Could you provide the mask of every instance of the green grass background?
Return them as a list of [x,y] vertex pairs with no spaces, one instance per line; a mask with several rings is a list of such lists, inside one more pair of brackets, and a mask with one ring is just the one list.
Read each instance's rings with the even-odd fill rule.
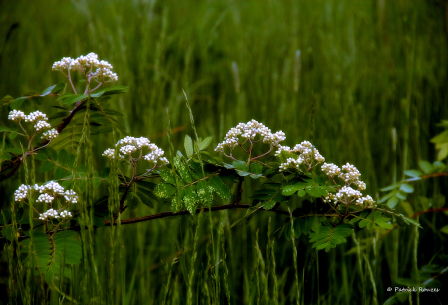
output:
[[[165,133],[169,119],[174,132],[172,139],[175,149],[181,149],[185,134],[193,135],[182,89],[189,97],[199,136],[213,136],[213,148],[222,139],[229,128],[252,119],[262,122],[274,131],[283,130],[287,137],[284,144],[291,146],[310,139],[327,161],[341,165],[349,162],[358,167],[367,186],[367,193],[378,199],[380,188],[402,178],[403,170],[416,167],[419,159],[435,160],[435,151],[429,139],[442,130],[435,124],[448,117],[446,3],[442,1],[270,1],[266,0],[250,1],[57,1],[40,1],[1,1],[0,6],[0,95],[18,96],[33,89],[38,91],[64,80],[62,74],[51,71],[52,63],[66,56],[75,57],[93,52],[111,63],[119,77],[118,85],[130,86],[129,92],[114,99],[114,108],[125,114],[124,123],[131,136],[146,136],[169,152],[169,143]],[[91,253],[73,273],[72,279],[48,290],[44,301],[65,304],[73,298],[82,304],[175,304],[315,304],[382,304],[391,294],[385,290],[398,278],[409,277],[413,266],[426,264],[436,255],[446,253],[446,237],[435,231],[441,215],[425,216],[430,226],[420,232],[420,240],[426,239],[425,245],[415,245],[415,229],[398,229],[383,238],[374,233],[358,234],[362,252],[345,253],[356,245],[353,241],[330,252],[316,254],[305,239],[293,242],[283,239],[267,239],[269,218],[272,231],[283,223],[284,217],[259,213],[249,225],[229,226],[245,212],[231,210],[212,214],[212,224],[209,217],[166,219],[122,227],[112,233],[107,229],[98,229],[83,241]],[[114,143],[111,136],[93,138],[94,168],[100,169],[107,164],[100,154]],[[0,185],[4,208],[12,199],[12,191],[21,183],[25,175],[22,170],[14,179]],[[31,303],[40,301],[46,288],[30,279],[23,285]],[[426,197],[439,190],[438,180],[417,185],[416,192]],[[143,207],[126,212],[125,218],[166,210],[163,206],[150,209]],[[55,101],[47,98],[42,106],[26,106],[48,113],[54,112]],[[6,266],[0,280],[5,292],[9,284]],[[8,109],[2,106],[0,122],[6,126]],[[42,182],[51,177],[36,173]],[[292,259],[297,250],[297,263]]]

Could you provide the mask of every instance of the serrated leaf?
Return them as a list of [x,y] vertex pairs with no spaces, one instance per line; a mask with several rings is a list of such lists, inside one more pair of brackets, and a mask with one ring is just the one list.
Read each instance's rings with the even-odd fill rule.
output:
[[363,216],[366,213],[361,213],[360,217],[364,219],[362,219],[359,223],[359,227],[362,228],[366,227],[371,230],[372,229],[374,229],[376,225],[377,226],[386,229],[392,229],[393,225],[389,222],[391,220],[383,215],[382,215],[381,211],[376,211],[369,213],[368,216],[363,218]]
[[58,159],[60,164],[64,166],[69,166],[68,161],[68,154],[66,150],[65,149],[61,149],[58,154]]
[[94,188],[98,188],[101,184],[102,182],[102,178],[100,177],[93,177],[92,180],[92,184]]
[[433,165],[429,162],[425,160],[421,160],[420,162],[419,160],[419,165],[421,169],[422,169],[425,174],[427,174],[433,171],[434,169]]
[[196,185],[191,185],[185,189],[185,195],[183,199],[185,206],[189,212],[190,214],[194,215],[196,212],[196,208],[199,202],[198,196],[196,192]]
[[448,234],[448,225],[445,226],[440,229],[440,230],[442,233],[447,234]]
[[57,85],[53,85],[47,88],[42,92],[41,96],[45,96],[51,93],[52,91],[56,86]]
[[112,87],[100,90],[94,93],[90,95],[95,98],[101,97],[118,94],[127,92],[129,88],[125,86],[115,86],[113,87]]
[[258,163],[251,163],[250,166],[250,172],[254,174],[262,174],[263,166],[262,164]]
[[54,163],[50,161],[46,161],[45,164],[44,162],[40,168],[40,171],[43,172],[47,172],[52,170],[56,167],[55,163]]
[[402,184],[400,188],[400,190],[401,190],[406,193],[413,193],[414,191],[414,187],[412,185],[408,184]]
[[390,198],[387,202],[387,206],[392,209],[396,206],[399,201],[399,198],[396,197],[394,196]]
[[168,198],[175,194],[176,190],[176,189],[173,185],[165,183],[161,183],[157,185],[154,190],[155,195],[161,198]]
[[212,137],[210,136],[206,138],[200,142],[199,146],[199,150],[204,150],[210,145],[212,141]]
[[187,183],[191,183],[193,181],[188,170],[179,157],[174,157],[173,160],[174,165],[181,178]]
[[325,249],[326,252],[335,247],[339,244],[346,242],[346,237],[350,235],[353,231],[353,226],[349,224],[341,224],[335,227],[320,226],[316,233],[311,233],[310,236],[311,237],[310,242],[314,242],[312,248],[319,250]]
[[230,199],[231,195],[230,191],[226,184],[218,177],[214,175],[210,177],[209,181],[209,185],[213,190],[215,192],[223,199]]
[[236,160],[232,162],[232,164],[237,170],[245,172],[249,172],[249,167],[246,162],[237,160]]
[[406,175],[410,177],[416,178],[419,177],[420,177],[424,174],[421,171],[417,170],[407,170],[405,171],[405,175]]
[[11,107],[12,109],[16,109],[20,107],[26,99],[28,97],[20,97],[18,98],[13,100],[11,104]]
[[193,156],[194,151],[193,147],[193,143],[192,138],[188,135],[186,135],[184,139],[184,146],[187,157],[190,158]]
[[164,169],[162,170],[160,170],[159,173],[161,177],[165,182],[175,185],[176,183],[176,181],[174,176],[171,171],[172,170]]
[[328,196],[326,189],[321,186],[313,187],[308,186],[308,187],[305,188],[306,193],[314,197],[319,197],[323,196],[324,197]]
[[81,95],[77,95],[71,96],[67,98],[63,101],[63,105],[70,105],[76,103],[80,101],[84,101],[84,100],[88,99],[89,96],[86,94],[79,94]]

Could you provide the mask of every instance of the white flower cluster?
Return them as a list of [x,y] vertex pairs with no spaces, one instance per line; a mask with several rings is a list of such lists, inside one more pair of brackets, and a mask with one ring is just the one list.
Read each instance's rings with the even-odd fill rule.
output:
[[339,202],[347,205],[354,202],[358,206],[365,208],[373,208],[377,206],[374,201],[370,195],[363,197],[361,192],[352,188],[348,186],[344,186],[335,194],[329,193],[328,197],[325,197],[323,201],[327,203],[331,203],[335,204]]
[[38,121],[34,127],[35,128],[37,133],[38,133],[45,129],[51,128],[51,125],[45,121]]
[[50,140],[51,140],[57,137],[59,133],[58,132],[57,130],[53,128],[54,129],[49,130],[46,132],[44,132],[42,138],[44,138]]
[[10,120],[19,122],[20,120],[25,119],[26,119],[26,114],[25,116],[24,112],[16,110],[14,110],[10,112],[8,118]]
[[338,175],[340,175],[341,171],[339,167],[337,165],[330,163],[324,163],[321,167],[322,171],[328,176],[332,178],[333,178]]
[[43,113],[39,111],[36,111],[31,113],[25,117],[25,122],[32,122],[43,121],[47,121],[48,119],[45,113]]
[[324,173],[333,179],[336,175],[344,181],[346,186],[352,184],[356,185],[359,190],[365,190],[366,185],[363,181],[359,180],[360,174],[359,170],[354,166],[348,163],[342,166],[342,170],[334,164],[328,163],[324,163],[321,168]]
[[47,114],[37,111],[33,112],[28,115],[21,111],[14,110],[9,112],[8,119],[14,121],[19,122],[23,119],[26,122],[35,123],[34,128],[36,129],[36,133],[39,133],[46,129],[48,131],[44,132],[42,138],[51,140],[58,136],[58,131],[54,128],[50,130],[51,126],[48,122]]
[[[167,159],[163,157],[164,151],[144,137],[136,138],[128,136],[117,142],[116,147],[118,150],[120,159],[124,159],[126,155],[127,156],[132,157],[133,153],[139,150],[142,154],[145,147],[149,149],[149,153],[142,157],[147,161],[153,162],[156,165],[159,161],[163,165],[169,163]],[[113,159],[115,155],[115,150],[110,148],[104,151],[103,156]]]
[[298,169],[303,164],[309,167],[313,164],[313,160],[318,163],[321,163],[325,161],[324,157],[320,154],[318,150],[308,141],[304,141],[301,143],[296,145],[292,151],[289,147],[283,146],[279,147],[279,149],[276,153],[277,156],[283,151],[299,153],[299,155],[297,159],[292,158],[288,158],[286,162],[280,165],[280,171],[283,171],[290,167]]
[[57,197],[64,197],[67,203],[77,203],[78,197],[76,193],[72,190],[66,190],[56,182],[51,181],[46,184],[40,186],[36,184],[33,186],[22,184],[15,192],[15,201],[22,201],[29,195],[29,190],[33,189],[39,192],[40,194],[37,200],[37,202],[51,203]]
[[41,220],[45,220],[53,218],[71,218],[72,216],[71,212],[64,210],[60,212],[57,212],[59,211],[52,209],[50,209],[45,212],[41,214],[40,213],[39,219]]
[[[343,180],[344,180],[345,184],[336,194],[330,194],[323,200],[326,202],[335,204],[339,202],[346,204],[349,204],[353,202],[357,205],[364,208],[372,208],[376,206],[371,196],[362,197],[362,193],[358,190],[365,190],[366,186],[364,182],[359,180],[360,175],[361,175],[357,168],[352,165],[348,163],[342,167],[342,170],[334,164],[324,163],[321,168],[324,173],[333,179],[336,175]],[[356,190],[349,186],[353,183],[359,189]]]
[[273,133],[264,124],[260,123],[255,120],[252,120],[246,123],[240,123],[235,127],[231,128],[226,135],[225,140],[221,143],[214,149],[219,152],[224,153],[224,148],[227,147],[232,150],[240,143],[237,137],[241,137],[247,140],[254,141],[256,136],[259,135],[263,139],[263,143],[271,144],[271,147],[278,147],[280,142],[285,140],[285,134],[281,131]]
[[15,191],[14,195],[15,197],[15,201],[19,202],[24,200],[28,195],[31,188],[30,186],[23,184]]
[[[81,71],[84,75],[86,72],[93,78],[99,82],[104,82],[117,81],[118,79],[117,74],[112,72],[112,65],[106,61],[102,60],[98,60],[98,55],[94,53],[90,53],[85,56],[82,55],[75,59],[69,57],[65,57],[60,61],[55,62],[52,67],[53,70],[57,70],[61,71],[68,70],[76,70]],[[92,71],[96,68],[95,72]]]

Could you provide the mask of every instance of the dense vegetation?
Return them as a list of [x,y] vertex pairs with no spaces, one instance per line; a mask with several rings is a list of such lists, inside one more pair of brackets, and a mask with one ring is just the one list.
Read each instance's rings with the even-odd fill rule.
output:
[[[143,304],[380,304],[384,303],[445,304],[446,300],[448,254],[446,248],[446,172],[447,132],[438,123],[448,118],[447,87],[447,34],[444,21],[445,3],[441,1],[359,1],[243,1],[73,1],[13,1],[0,3],[0,36],[5,38],[0,48],[0,95],[11,95],[1,101],[0,118],[2,141],[1,158],[5,162],[24,151],[8,118],[11,109],[22,109],[26,114],[38,110],[48,114],[51,125],[56,127],[72,108],[87,99],[60,95],[63,86],[42,89],[66,81],[62,74],[50,71],[53,63],[63,57],[95,52],[112,64],[119,80],[95,92],[107,105],[107,120],[95,114],[100,110],[94,104],[64,127],[67,138],[55,138],[43,152],[27,158],[18,169],[0,183],[2,240],[0,287],[2,302],[18,303]],[[284,199],[259,190],[259,180],[269,176],[268,168],[236,163],[213,151],[230,128],[254,118],[274,130],[283,130],[287,136],[282,145],[292,146],[309,139],[329,163],[356,165],[369,193],[381,208],[392,212],[385,220],[380,211],[366,211],[359,220],[342,224],[322,221],[322,228],[338,232],[341,244],[323,243],[310,224],[302,223],[291,229],[289,212],[304,206],[303,195],[320,199],[311,171],[307,181],[299,171],[275,195],[292,197],[278,207],[279,213],[265,211]],[[178,207],[189,211],[182,216],[166,217],[161,212],[174,210],[173,198],[190,197],[181,193],[176,180],[164,171],[157,171],[152,182],[166,185],[148,193],[144,183],[130,191],[132,198],[124,208],[119,199],[125,190],[118,187],[133,175],[132,167],[124,168],[120,180],[107,180],[118,170],[102,153],[125,136],[146,137],[163,149],[171,165],[164,166],[185,180],[179,160],[191,160],[189,173],[213,177],[218,202],[213,205],[221,207],[236,201],[244,208],[217,209],[212,212],[195,214],[198,203]],[[20,185],[39,183],[66,177],[72,168],[78,182],[64,185],[78,192],[81,209],[90,214],[80,232],[66,231],[54,235],[55,248],[83,249],[69,253],[55,251],[69,270],[52,269],[43,276],[31,269],[25,255],[32,239],[36,249],[49,241],[41,232],[26,240],[24,233],[29,227],[21,202],[14,202],[14,192]],[[395,287],[439,287],[440,292],[396,292]],[[157,214],[164,218],[128,223],[124,220]],[[221,166],[229,171],[221,182],[214,174]],[[78,91],[86,86],[77,75],[73,81]],[[174,197],[159,200],[168,188]],[[287,228],[285,234],[273,234],[277,228]],[[203,163],[215,170],[206,175]],[[422,227],[405,225],[418,220]],[[258,156],[264,152],[261,148],[253,148]],[[116,203],[115,213],[106,207]],[[53,280],[57,274],[64,274],[60,281]],[[109,225],[118,218],[118,227]],[[294,184],[297,189],[283,189]]]

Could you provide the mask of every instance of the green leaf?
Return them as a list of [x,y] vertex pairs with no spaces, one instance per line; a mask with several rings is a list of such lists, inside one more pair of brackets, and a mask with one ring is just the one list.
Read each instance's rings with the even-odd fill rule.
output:
[[410,176],[408,177],[418,178],[416,177],[420,177],[424,174],[420,171],[418,170],[414,170],[410,169],[412,170],[407,170],[405,171],[405,175]]
[[89,96],[86,94],[79,94],[81,95],[77,95],[71,96],[65,99],[63,102],[64,105],[69,105],[79,102],[77,101],[82,101],[86,100]]
[[250,166],[250,172],[257,175],[261,175],[262,174],[263,166],[262,164],[258,163],[251,163]]
[[164,169],[162,170],[160,170],[159,173],[161,177],[165,182],[175,185],[176,183],[176,181],[174,176],[171,171],[172,170]]
[[319,250],[325,249],[326,252],[335,247],[339,244],[346,242],[346,237],[350,235],[353,231],[353,226],[349,224],[341,224],[335,227],[327,226],[319,226],[316,232],[310,234],[310,242],[314,242],[312,248]]
[[399,201],[399,198],[396,197],[394,196],[390,198],[387,202],[387,206],[392,209],[396,206]]
[[321,186],[311,187],[310,186],[305,188],[306,193],[314,197],[319,197],[324,196],[322,197],[328,196],[328,194],[325,188]]
[[181,178],[187,183],[191,183],[193,181],[188,170],[179,157],[174,157],[173,160],[174,165]]
[[243,161],[236,160],[232,162],[232,164],[237,170],[245,172],[249,172],[249,166]]
[[155,187],[154,192],[158,197],[163,198],[168,198],[175,194],[176,190],[176,189],[173,185],[165,183],[160,183]]
[[198,182],[197,187],[197,193],[199,200],[208,205],[210,205],[213,199],[212,192],[211,194],[211,189],[208,184],[206,180],[202,180]]
[[209,182],[209,186],[223,199],[230,199],[231,195],[230,191],[226,184],[218,177],[214,175],[210,177]]
[[51,93],[56,94],[62,91],[66,88],[66,83],[58,83],[60,84],[55,85],[53,89],[52,88]]
[[302,190],[311,185],[307,182],[300,182],[292,185],[288,185],[284,187],[283,186],[282,193],[285,196],[290,196],[294,194],[296,192],[300,190]]
[[56,86],[57,85],[53,85],[47,88],[42,92],[41,96],[45,96],[51,93]]
[[414,191],[414,187],[412,185],[408,184],[402,184],[400,188],[400,190],[401,190],[406,193],[413,193]]
[[129,88],[125,86],[116,86],[112,87],[100,90],[95,93],[91,94],[91,96],[95,98],[105,96],[113,95],[127,92]]
[[416,221],[401,214],[397,214],[399,215],[394,215],[399,225],[402,226],[402,224],[408,225],[411,224],[421,228],[421,225]]
[[68,161],[69,156],[66,150],[65,149],[61,149],[59,152],[58,157],[59,163],[64,166],[69,166]]
[[0,126],[0,132],[7,132],[12,130],[8,127],[4,126]]
[[101,184],[102,182],[102,178],[100,177],[93,177],[92,180],[92,184],[94,188],[98,188]]
[[193,147],[193,143],[192,138],[188,135],[186,135],[184,139],[184,146],[187,157],[190,158],[193,156],[194,151]]
[[427,161],[423,160],[421,160],[420,162],[419,160],[419,165],[421,169],[422,169],[425,174],[427,174],[433,171],[434,169],[432,164]]
[[362,219],[359,223],[359,227],[362,228],[366,227],[370,230],[375,228],[375,226],[377,226],[386,229],[392,229],[393,225],[388,221],[391,220],[383,215],[382,215],[381,211],[377,211],[371,212],[369,215],[369,211],[365,211],[361,213],[360,218],[363,218]]
[[191,185],[185,189],[185,195],[183,199],[185,206],[190,213],[190,214],[194,215],[196,211],[196,208],[199,202],[198,196],[196,192],[196,185]]
[[199,150],[204,150],[210,145],[212,141],[212,137],[210,136],[206,138],[200,142],[199,146]]
[[56,167],[55,163],[54,163],[50,161],[46,161],[45,164],[44,162],[40,168],[40,171],[43,172],[47,172],[52,170]]
[[267,210],[272,209],[278,202],[280,203],[286,201],[287,201],[288,198],[282,195],[281,190],[280,188],[272,189],[265,188],[265,189],[256,190],[255,195],[251,197],[252,199],[259,200],[261,203],[261,207],[262,207]]
[[448,225],[446,225],[440,229],[441,232],[445,234],[448,234]]
[[26,99],[28,97],[19,97],[21,98],[14,99],[11,104],[11,108],[14,109],[16,109],[20,107]]

